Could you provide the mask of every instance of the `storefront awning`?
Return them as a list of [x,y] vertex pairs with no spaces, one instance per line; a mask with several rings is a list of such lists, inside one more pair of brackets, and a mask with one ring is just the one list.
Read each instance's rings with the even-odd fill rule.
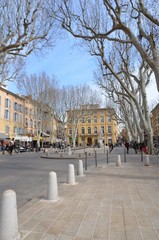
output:
[[34,139],[32,137],[24,136],[15,136],[14,140],[18,140],[24,142],[30,142]]

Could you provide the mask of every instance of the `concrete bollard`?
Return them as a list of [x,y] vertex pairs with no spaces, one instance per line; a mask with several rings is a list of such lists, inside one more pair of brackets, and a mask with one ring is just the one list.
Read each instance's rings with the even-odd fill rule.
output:
[[150,166],[149,155],[145,155],[145,166]]
[[47,156],[49,156],[49,154],[48,150],[45,150],[46,157]]
[[78,167],[77,174],[80,176],[84,176],[83,166],[83,162],[84,161],[80,160],[78,162]]
[[121,159],[120,155],[118,155],[116,163],[116,166],[121,166]]
[[69,145],[68,148],[68,153],[66,154],[71,155],[72,155],[71,147]]
[[76,184],[75,179],[75,174],[74,165],[73,164],[69,164],[68,167],[68,173],[67,180],[67,184],[74,185]]
[[17,210],[16,193],[12,190],[9,189],[9,190],[4,191],[2,195],[1,207],[0,224],[0,240],[19,240],[20,238],[20,234],[18,231],[18,223]]
[[52,172],[49,173],[48,183],[47,194],[47,200],[51,201],[55,201],[59,200],[58,195],[58,190],[57,181],[57,177],[56,173],[52,171]]

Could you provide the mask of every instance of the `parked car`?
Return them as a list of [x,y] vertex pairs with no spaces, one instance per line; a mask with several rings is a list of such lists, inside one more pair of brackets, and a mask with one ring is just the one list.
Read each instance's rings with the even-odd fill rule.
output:
[[26,147],[20,146],[16,146],[15,148],[15,152],[27,152],[28,150],[28,148]]
[[20,152],[26,152],[27,150],[28,149],[22,146],[20,146],[19,151]]

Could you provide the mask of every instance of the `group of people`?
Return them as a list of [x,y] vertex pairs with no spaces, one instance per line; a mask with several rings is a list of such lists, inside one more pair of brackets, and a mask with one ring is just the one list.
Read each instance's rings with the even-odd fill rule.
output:
[[[142,152],[146,154],[147,152],[147,148],[145,144],[146,143],[140,142],[134,141],[136,142],[134,142],[132,147],[134,148],[136,155],[138,152],[138,151]],[[127,150],[127,155],[129,152],[130,144],[127,140],[125,143],[125,146]]]
[[17,143],[12,140],[8,141],[9,140],[5,141],[3,139],[0,144],[1,148],[3,154],[5,154],[5,152],[9,153],[11,156],[14,151],[17,153],[21,151],[22,151],[21,148],[25,149],[26,151],[27,149],[29,153],[31,149],[30,143],[29,143],[24,146],[23,146],[18,143]]
[[6,145],[5,142],[2,141],[1,146],[1,148],[4,155],[5,150],[6,151],[11,155],[12,155],[13,150],[15,147],[14,142],[13,141],[9,141]]

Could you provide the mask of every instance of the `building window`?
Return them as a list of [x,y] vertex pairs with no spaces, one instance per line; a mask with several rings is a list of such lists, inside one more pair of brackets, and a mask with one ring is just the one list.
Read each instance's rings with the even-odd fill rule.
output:
[[109,115],[107,118],[108,123],[109,122],[111,122],[111,117]]
[[94,134],[97,134],[97,127],[94,127]]
[[18,128],[16,127],[14,127],[14,133],[18,133]]
[[23,107],[20,103],[19,107],[19,111],[22,112],[23,111]]
[[91,129],[92,128],[88,127],[88,134],[91,134]]
[[10,118],[10,111],[9,110],[5,110],[4,113],[4,118],[7,120],[11,119]]
[[21,128],[14,127],[14,133],[19,134],[24,134],[24,130],[25,129]]
[[84,117],[81,118],[81,123],[84,123]]
[[86,128],[82,127],[81,132],[81,134],[85,134],[85,129]]
[[109,134],[112,133],[112,129],[111,126],[108,126],[108,132]]
[[19,117],[17,113],[14,113],[14,117],[13,115],[14,121],[18,122],[19,121]]
[[91,118],[89,116],[87,120],[89,124],[90,122],[91,124]]
[[103,135],[104,133],[104,126],[101,126],[100,131]]
[[94,123],[97,123],[97,117],[94,117]]
[[22,114],[20,114],[19,116],[19,120],[22,124],[22,121],[23,117],[22,119]]
[[14,102],[14,110],[17,111],[18,111],[18,106],[17,102]]
[[10,129],[9,126],[5,126],[5,133],[9,133]]
[[11,106],[11,101],[10,100],[6,98],[5,101],[5,106],[6,108],[10,108]]
[[21,135],[24,134],[24,129],[23,128],[19,128],[18,130],[20,135],[21,133]]
[[100,120],[101,123],[104,122],[104,116],[102,116],[101,115]]

